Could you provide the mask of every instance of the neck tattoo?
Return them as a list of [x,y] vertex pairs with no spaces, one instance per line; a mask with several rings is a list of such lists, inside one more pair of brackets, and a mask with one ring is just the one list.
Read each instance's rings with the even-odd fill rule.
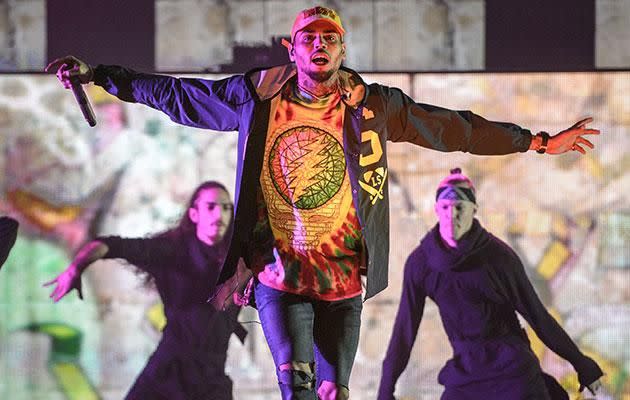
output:
[[307,99],[315,101],[319,101],[324,100],[334,93],[338,92],[339,88],[337,83],[331,87],[325,88],[329,90],[322,94],[317,94],[301,85],[298,81],[296,85],[298,94]]

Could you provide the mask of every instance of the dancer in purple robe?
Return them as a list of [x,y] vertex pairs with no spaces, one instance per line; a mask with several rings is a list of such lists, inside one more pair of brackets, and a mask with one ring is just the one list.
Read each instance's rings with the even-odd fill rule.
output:
[[211,283],[217,281],[226,251],[227,245],[224,239],[231,228],[233,211],[233,205],[225,187],[218,182],[208,181],[197,187],[178,226],[154,237],[129,239],[112,236],[96,238],[81,249],[67,269],[46,285],[56,284],[50,297],[56,302],[76,288],[81,299],[81,273],[96,260],[107,258],[123,259],[150,275],[163,302],[167,322],[160,343],[126,397],[127,400],[203,400],[232,400],[232,381],[225,373],[226,356],[230,336],[234,333],[243,341],[247,331],[236,321],[240,308],[233,304],[213,304],[206,301],[212,296]]
[[474,216],[477,209],[474,184],[457,168],[439,184],[437,191],[435,209],[439,222],[422,240],[420,244],[408,257],[404,271],[403,292],[385,360],[377,400],[393,400],[396,382],[407,365],[422,317],[426,298],[433,300],[438,306],[443,325],[453,349],[453,356],[440,371],[437,381],[445,387],[441,400],[568,399],[568,395],[552,376],[544,374],[515,313],[522,315],[547,347],[571,363],[577,372],[581,390],[588,386],[590,391],[599,385],[598,379],[604,374],[593,360],[582,353],[563,329],[548,312],[533,288],[518,257],[508,245],[484,229]]

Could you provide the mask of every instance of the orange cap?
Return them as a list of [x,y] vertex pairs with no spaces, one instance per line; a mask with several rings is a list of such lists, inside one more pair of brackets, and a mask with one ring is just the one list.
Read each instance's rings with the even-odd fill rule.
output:
[[291,30],[291,41],[294,41],[296,33],[316,21],[324,21],[330,24],[340,35],[344,35],[345,31],[342,25],[341,20],[337,12],[329,8],[321,6],[317,6],[301,11],[297,16]]

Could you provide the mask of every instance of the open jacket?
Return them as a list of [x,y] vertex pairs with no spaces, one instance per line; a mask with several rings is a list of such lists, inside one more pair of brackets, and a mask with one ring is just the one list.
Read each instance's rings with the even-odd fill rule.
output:
[[[366,300],[387,287],[389,243],[389,216],[386,141],[407,142],[445,152],[460,151],[483,155],[497,155],[528,151],[531,140],[531,132],[513,124],[488,121],[469,111],[453,111],[431,105],[417,103],[398,89],[376,84],[367,85],[356,72],[343,67],[339,72],[343,98],[346,105],[343,131],[346,166],[350,180],[353,198],[365,242],[367,277]],[[229,253],[217,283],[223,282],[234,273],[239,257],[248,262],[246,247],[256,220],[256,190],[259,183],[270,113],[284,85],[296,75],[295,64],[255,70],[216,81],[139,73],[122,67],[99,65],[94,69],[94,82],[123,101],[142,103],[166,113],[174,122],[194,127],[223,131],[238,131],[238,143],[235,202],[235,226]]]

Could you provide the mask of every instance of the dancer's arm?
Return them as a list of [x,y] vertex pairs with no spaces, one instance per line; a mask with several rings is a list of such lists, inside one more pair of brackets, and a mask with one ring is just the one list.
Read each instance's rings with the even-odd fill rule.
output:
[[81,275],[86,268],[99,259],[122,259],[153,276],[160,274],[160,266],[167,265],[175,248],[169,239],[157,237],[149,238],[123,238],[115,236],[98,237],[81,248],[69,266],[56,278],[44,284],[44,286],[57,284],[50,296],[56,303],[73,289],[77,289],[79,296],[82,300],[81,281]]
[[49,297],[57,302],[73,289],[77,290],[79,298],[83,299],[81,283],[81,274],[89,265],[105,256],[108,251],[107,245],[97,240],[90,242],[81,248],[69,266],[58,276],[52,280],[44,283],[44,286],[56,285]]
[[394,399],[395,386],[398,379],[407,366],[422,318],[425,304],[426,295],[422,285],[419,272],[421,267],[418,255],[420,251],[416,250],[408,257],[404,270],[403,289],[399,306],[392,333],[386,355],[382,365],[382,374],[378,392],[378,400],[390,400]]
[[566,332],[550,314],[537,295],[526,274],[523,266],[517,255],[510,251],[502,265],[493,272],[498,275],[507,297],[514,307],[527,321],[537,335],[547,347],[566,360],[570,362],[578,374],[578,379],[581,385],[581,389],[591,385],[603,376],[603,372],[596,362],[582,353]]

